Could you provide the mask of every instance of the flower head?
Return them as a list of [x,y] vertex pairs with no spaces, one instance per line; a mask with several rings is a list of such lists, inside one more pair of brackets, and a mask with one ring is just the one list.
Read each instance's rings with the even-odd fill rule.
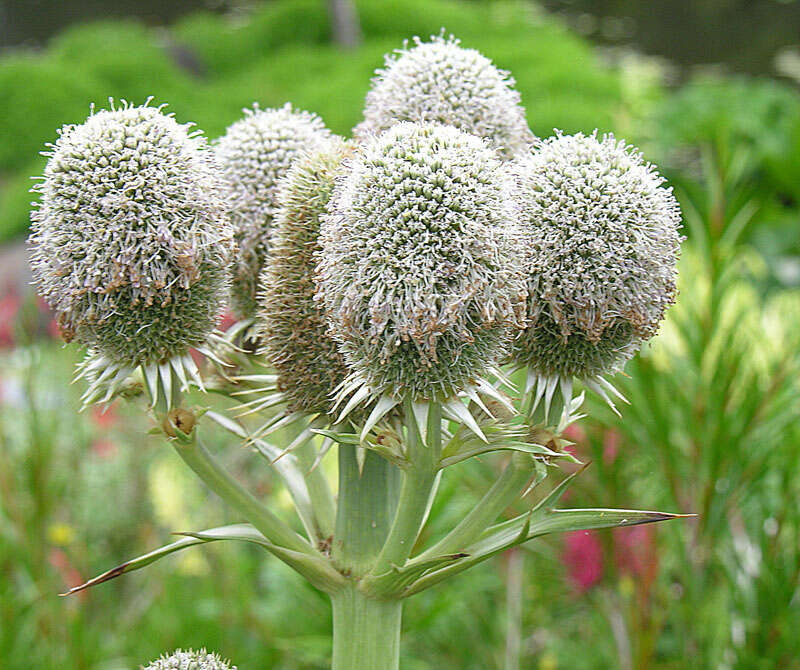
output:
[[283,108],[262,110],[255,106],[252,110],[246,109],[244,118],[231,125],[215,147],[229,190],[228,198],[231,218],[238,244],[238,251],[233,279],[233,305],[239,316],[245,318],[251,317],[255,314],[258,279],[268,253],[270,233],[277,205],[275,199],[278,183],[298,156],[321,147],[331,134],[319,117],[306,111],[294,110],[288,102]]
[[528,248],[528,328],[514,344],[514,361],[527,366],[534,375],[546,380],[578,378],[593,385],[605,375],[616,373],[644,342],[655,334],[668,306],[674,302],[676,291],[676,267],[680,242],[680,212],[675,198],[651,165],[643,162],[641,155],[609,134],[600,138],[596,135],[557,136],[538,142],[533,152],[512,164],[521,211],[521,221]]
[[95,112],[81,125],[64,126],[49,156],[43,180],[37,187],[42,200],[32,215],[32,270],[41,295],[56,312],[65,339],[78,339],[119,371],[141,365],[155,365],[187,354],[189,347],[202,346],[213,330],[229,290],[226,271],[233,248],[233,233],[225,213],[217,167],[204,139],[157,108],[124,104],[120,108]]
[[338,173],[345,158],[353,152],[349,144],[333,137],[322,150],[301,157],[294,163],[281,183],[277,196],[278,207],[271,239],[270,255],[261,278],[258,313],[262,324],[261,337],[267,354],[278,375],[278,389],[289,399],[289,411],[326,412],[330,409],[330,394],[349,373],[335,342],[328,335],[324,314],[319,303],[314,300],[315,286],[313,280],[319,246],[320,219],[325,212]]
[[415,38],[413,47],[404,49],[386,57],[385,69],[377,71],[367,96],[363,122],[356,129],[356,136],[366,136],[384,131],[398,121],[433,122],[455,126],[464,131],[486,139],[507,158],[523,151],[533,141],[514,81],[507,72],[499,70],[485,57],[476,50],[461,48],[458,39],[433,36],[428,43]]
[[237,666],[230,665],[229,662],[222,660],[220,656],[213,653],[209,653],[204,649],[197,651],[190,650],[184,651],[180,649],[168,656],[165,655],[147,665],[143,670],[237,670]]
[[483,140],[448,126],[402,122],[366,144],[354,158],[336,186],[322,228],[318,286],[333,336],[339,341],[346,360],[373,392],[427,399],[448,398],[485,373],[506,347],[513,326],[523,317],[525,289],[518,261],[510,197],[500,161]]

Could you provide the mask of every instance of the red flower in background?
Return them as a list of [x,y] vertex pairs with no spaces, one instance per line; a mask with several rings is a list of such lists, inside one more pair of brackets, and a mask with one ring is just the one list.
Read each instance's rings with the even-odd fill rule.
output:
[[21,301],[16,291],[10,290],[0,296],[0,347],[12,347],[15,343],[15,325],[18,313],[21,305]]
[[91,408],[91,419],[94,424],[102,430],[106,430],[118,423],[118,416],[115,409],[116,403],[112,403],[112,404],[104,408],[94,404]]
[[621,439],[618,431],[612,428],[605,431],[603,438],[603,462],[608,465],[613,464],[619,452]]
[[562,555],[562,560],[567,570],[569,579],[580,592],[586,592],[601,580],[604,572],[603,553],[601,544],[596,535],[593,531],[574,531],[566,534],[564,540],[564,547]]
[[647,584],[651,583],[655,578],[658,572],[659,564],[655,541],[655,527],[651,524],[639,525],[616,529],[614,533],[614,553],[615,563],[619,571],[641,579]]

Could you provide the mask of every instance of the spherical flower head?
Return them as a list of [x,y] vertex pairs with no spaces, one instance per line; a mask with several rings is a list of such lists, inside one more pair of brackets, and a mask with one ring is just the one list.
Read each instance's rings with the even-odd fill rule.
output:
[[489,141],[507,159],[525,150],[533,140],[514,81],[507,72],[497,69],[490,60],[475,50],[462,48],[457,39],[434,36],[429,43],[414,38],[414,45],[387,56],[384,70],[378,70],[367,95],[363,122],[355,129],[356,137],[364,137],[384,131],[399,121],[434,122],[453,126]]
[[237,670],[237,666],[231,665],[216,654],[207,652],[204,648],[198,651],[178,649],[169,656],[165,655],[147,665],[143,670]]
[[338,138],[331,138],[322,150],[302,156],[294,163],[281,183],[277,196],[278,205],[270,246],[270,255],[261,278],[258,315],[261,325],[260,339],[264,343],[266,352],[278,375],[278,388],[288,399],[289,411],[326,412],[330,411],[330,394],[345,378],[349,371],[335,341],[327,334],[327,326],[322,307],[314,298],[315,291],[314,276],[317,255],[321,250],[319,239],[321,217],[325,212],[339,171],[345,158],[352,153],[351,145]]
[[256,105],[252,110],[246,109],[244,118],[231,125],[215,147],[228,187],[229,212],[235,231],[238,249],[233,275],[233,307],[239,317],[248,318],[253,316],[257,307],[256,298],[258,279],[269,250],[269,238],[277,205],[275,200],[278,183],[298,156],[321,147],[332,135],[319,117],[307,112],[294,109],[288,104],[281,108],[261,110]]
[[533,152],[511,164],[528,250],[528,327],[515,343],[513,358],[543,377],[593,379],[616,372],[656,332],[666,310],[676,297],[676,270],[680,241],[680,210],[671,191],[651,165],[644,162],[640,154],[611,135],[600,137],[593,135],[556,136],[537,143]]
[[233,251],[233,233],[225,211],[218,169],[203,137],[158,108],[123,104],[121,108],[94,112],[84,124],[65,126],[50,153],[43,180],[37,187],[42,200],[32,215],[32,267],[41,295],[55,311],[66,340],[76,338],[113,364],[127,366],[157,363],[186,354],[189,348],[204,343],[215,326],[228,292],[227,268]]
[[510,334],[524,316],[525,291],[513,221],[515,216],[505,176],[496,154],[483,140],[448,126],[401,122],[363,146],[337,184],[322,225],[318,293],[325,307],[332,335],[339,341],[346,360],[373,392],[422,399],[447,399],[480,377],[505,350]]

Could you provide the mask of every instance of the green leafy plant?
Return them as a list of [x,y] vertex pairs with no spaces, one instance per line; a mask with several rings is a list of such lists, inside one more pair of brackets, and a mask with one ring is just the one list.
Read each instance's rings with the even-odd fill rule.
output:
[[[399,67],[413,94],[407,119],[390,125],[395,96],[369,95],[365,115],[389,126],[368,131],[361,125],[347,157],[318,118],[286,109],[249,112],[213,149],[187,124],[180,124],[160,107],[125,103],[94,112],[83,124],[64,126],[48,154],[30,241],[34,282],[56,315],[64,338],[89,348],[79,376],[87,379],[86,406],[122,398],[141,405],[153,420],[152,434],[164,437],[187,467],[237,514],[239,523],[177,533],[180,537],[69,590],[76,594],[196,545],[232,541],[256,546],[283,562],[331,599],[334,669],[399,668],[401,619],[404,601],[507,550],[554,533],[640,525],[676,518],[674,513],[626,509],[557,507],[579,470],[543,490],[551,469],[572,461],[565,429],[577,420],[584,395],[573,396],[573,382],[597,393],[613,408],[616,390],[606,378],[654,334],[674,296],[681,215],[671,192],[642,156],[612,137],[565,135],[526,145],[532,134],[518,131],[522,110],[507,78],[478,53],[437,37],[399,53],[373,85],[377,92]],[[450,467],[479,456],[497,459],[501,467],[475,506],[438,537],[422,539],[442,479]],[[230,472],[204,438],[210,427],[222,428],[272,464],[288,492],[295,515],[290,522]],[[305,366],[287,370],[286,347],[342,376],[324,400],[307,405]],[[278,261],[299,227],[318,248],[296,257],[314,290],[285,274],[285,264],[261,273],[274,235]],[[224,334],[215,331],[216,318],[244,271],[256,306]],[[335,444],[338,458],[338,489],[335,497],[319,465]],[[234,401],[219,411],[193,404],[192,387]],[[246,263],[253,249],[234,237],[234,227],[258,235],[259,263]],[[522,390],[514,387],[502,366],[529,370]],[[276,334],[269,319],[290,317],[298,326]],[[523,500],[523,512],[501,521],[504,511]],[[269,441],[283,429],[294,432],[285,445]],[[342,359],[316,342],[329,337]],[[511,148],[505,119],[513,117],[515,132]],[[266,190],[257,175],[274,175]],[[405,70],[425,54],[427,65]],[[279,375],[269,368],[279,351]],[[207,358],[201,370],[192,352]]]

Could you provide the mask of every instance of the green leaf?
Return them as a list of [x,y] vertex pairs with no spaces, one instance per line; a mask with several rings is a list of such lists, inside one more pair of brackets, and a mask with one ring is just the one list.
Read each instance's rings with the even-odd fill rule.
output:
[[487,441],[480,440],[474,433],[458,430],[443,449],[440,467],[444,468],[456,464],[474,456],[496,451],[507,450],[539,455],[554,459],[559,458],[578,463],[574,456],[566,452],[557,452],[543,445],[526,441],[527,429],[521,426],[506,424],[496,420],[491,420],[482,423],[481,428]]
[[[188,547],[208,542],[213,540],[197,537],[186,537],[128,561],[78,586],[74,587],[67,592],[59,595],[65,596],[73,594],[115,578],[127,573],[141,569],[170,554]],[[220,535],[217,539],[234,539],[221,537],[226,533],[233,534],[240,532],[239,528],[243,526],[249,526],[249,524],[236,524],[229,526],[225,526],[205,531],[207,533],[214,533]]]
[[256,529],[251,524],[239,523],[215,528],[203,531],[193,532],[175,533],[186,537],[124,563],[60,595],[70,595],[144,567],[170,554],[188,547],[216,541],[231,540],[251,542],[262,546],[292,567],[311,582],[316,587],[329,593],[344,585],[344,578],[331,565],[328,560],[320,556],[306,554],[287,549],[271,543]]
[[395,596],[400,593],[413,582],[425,574],[436,570],[468,556],[466,553],[461,552],[434,557],[419,561],[410,561],[402,568],[393,565],[389,571],[380,575],[368,577],[362,580],[361,589],[367,594],[374,597],[384,597]]
[[249,524],[236,524],[231,526],[197,532],[181,534],[204,541],[229,540],[237,540],[253,542],[261,545],[289,565],[308,580],[312,585],[329,594],[345,584],[345,579],[339,572],[334,569],[329,560],[320,555],[312,555],[287,549],[269,542],[262,534]]
[[312,432],[319,434],[339,444],[356,446],[371,450],[399,467],[403,468],[407,466],[407,461],[402,451],[403,444],[398,439],[386,439],[391,436],[382,434],[377,436],[369,435],[366,440],[362,441],[360,435],[355,433],[342,433],[326,429],[312,429]]
[[406,597],[423,590],[448,577],[463,571],[509,548],[550,533],[645,524],[680,518],[687,518],[695,516],[691,514],[675,514],[652,511],[609,509],[574,509],[556,510],[552,508],[575,477],[583,471],[585,467],[564,480],[531,510],[515,518],[489,527],[478,541],[464,548],[466,556],[440,568],[426,573],[408,587],[402,596]]

